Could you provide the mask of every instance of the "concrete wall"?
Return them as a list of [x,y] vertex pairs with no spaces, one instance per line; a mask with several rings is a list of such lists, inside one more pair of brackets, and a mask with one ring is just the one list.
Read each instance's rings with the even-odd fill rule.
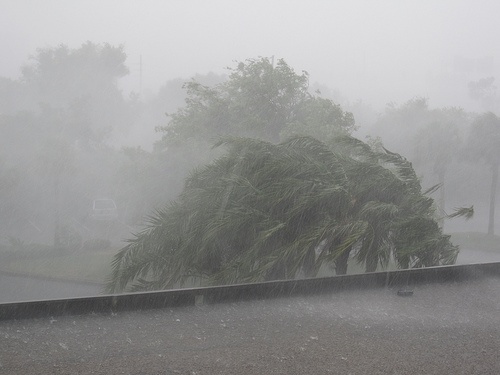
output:
[[128,310],[137,310],[192,305],[206,303],[206,304],[255,299],[277,298],[298,295],[329,293],[342,290],[350,290],[375,288],[410,289],[416,285],[426,283],[459,282],[487,277],[500,277],[500,262],[494,263],[436,267],[331,277],[246,284],[140,293],[136,293],[79,298],[62,299],[0,304],[0,320],[15,319],[24,319],[65,315],[77,315],[91,313],[107,313]]

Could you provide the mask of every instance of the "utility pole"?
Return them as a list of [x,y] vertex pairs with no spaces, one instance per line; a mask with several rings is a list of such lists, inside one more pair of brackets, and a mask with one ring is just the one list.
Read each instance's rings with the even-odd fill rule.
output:
[[143,81],[142,74],[142,53],[140,56],[140,88],[139,93],[142,97],[142,79]]

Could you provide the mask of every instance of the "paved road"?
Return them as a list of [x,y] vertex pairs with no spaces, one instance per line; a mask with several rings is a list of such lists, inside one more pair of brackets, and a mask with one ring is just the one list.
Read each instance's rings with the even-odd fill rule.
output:
[[475,250],[461,249],[459,255],[457,259],[457,264],[470,264],[483,263],[500,262],[500,253],[496,252],[490,252]]
[[73,297],[95,296],[101,294],[101,288],[99,285],[50,280],[36,278],[32,278],[20,276],[14,276],[0,272],[0,303],[25,301],[47,299],[53,299]]

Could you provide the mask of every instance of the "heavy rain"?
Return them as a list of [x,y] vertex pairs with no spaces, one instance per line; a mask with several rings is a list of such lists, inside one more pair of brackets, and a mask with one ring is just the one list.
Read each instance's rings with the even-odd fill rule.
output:
[[[3,0],[0,15],[0,140],[0,306],[27,302],[236,285],[294,282],[355,275],[400,272],[406,280],[377,289],[232,303],[221,306],[205,306],[202,294],[196,294],[196,308],[163,309],[157,311],[39,318],[0,326],[0,370],[18,374],[30,366],[41,374],[54,366],[56,373],[92,373],[96,367],[81,364],[93,356],[106,374],[116,366],[122,351],[133,374],[142,373],[140,363],[155,358],[148,373],[185,374],[233,373],[242,365],[249,373],[291,373],[412,373],[411,367],[429,361],[428,372],[494,373],[500,366],[492,357],[499,348],[498,275],[462,283],[421,285],[417,271],[431,267],[465,266],[500,262],[500,227],[498,173],[500,162],[500,46],[499,5],[493,1],[303,1],[121,1]],[[457,356],[485,356],[483,367],[438,364],[433,356],[448,351]],[[403,349],[386,363],[375,348],[389,342]],[[355,338],[347,350],[324,332],[338,326],[339,334]],[[405,364],[404,359],[433,345],[441,350]],[[117,344],[107,353],[92,338],[98,336]],[[305,356],[319,366],[309,372],[299,364]],[[457,302],[482,292],[487,293],[461,307]],[[191,367],[181,365],[190,352],[197,358]],[[414,335],[428,337],[413,347],[407,343]],[[377,359],[361,359],[364,344]],[[13,361],[16,352],[29,354],[30,360]],[[173,337],[153,332],[165,324]],[[244,361],[245,349],[256,355]],[[132,356],[143,357],[133,366]],[[444,336],[432,335],[434,327]],[[237,361],[226,355],[231,349]]]

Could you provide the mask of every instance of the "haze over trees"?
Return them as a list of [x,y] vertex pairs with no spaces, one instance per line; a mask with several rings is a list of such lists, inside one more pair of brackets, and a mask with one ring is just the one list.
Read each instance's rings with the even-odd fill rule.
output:
[[[483,191],[473,181],[485,181],[491,163],[485,152],[480,158],[469,158],[464,143],[471,142],[476,127],[469,127],[473,120],[488,116],[468,113],[458,108],[431,108],[426,98],[414,98],[400,105],[390,104],[372,127],[361,132],[375,136],[366,144],[350,137],[359,129],[349,108],[364,114],[365,125],[374,115],[361,101],[344,107],[314,90],[305,71],[298,73],[282,59],[260,57],[238,62],[227,69],[228,75],[196,75],[190,80],[179,79],[168,81],[157,94],[123,96],[118,84],[128,71],[124,47],[88,42],[75,49],[63,45],[39,49],[23,69],[19,80],[0,79],[0,205],[1,235],[63,247],[76,242],[76,248],[95,236],[112,236],[115,243],[149,230],[144,218],[163,211],[167,202],[182,206],[194,192],[186,183],[210,174],[214,187],[200,185],[199,199],[203,199],[202,188],[222,191],[222,197],[233,191],[229,182],[234,177],[241,191],[254,185],[266,192],[255,203],[262,206],[258,210],[266,215],[273,257],[278,248],[288,249],[290,257],[280,265],[278,260],[261,259],[267,267],[254,269],[247,262],[244,280],[316,275],[320,268],[331,267],[339,274],[347,272],[347,259],[356,259],[368,272],[384,266],[389,258],[402,267],[450,263],[457,252],[443,234],[441,221],[454,205],[484,204]],[[264,180],[248,171],[244,173],[229,163],[230,175],[214,167],[230,155],[256,168],[255,160],[261,160],[257,150],[269,150],[269,160],[280,160],[282,170],[263,169],[262,175],[283,175],[281,188],[297,189],[288,205],[309,219],[305,224],[269,210],[282,201],[279,193],[264,189]],[[297,228],[322,228],[331,216],[339,232],[342,225],[325,202],[325,218],[312,217],[307,208],[317,204],[309,194],[301,195],[306,186],[337,205],[345,220],[345,230],[351,237],[340,235],[308,237],[307,246],[293,254],[292,243],[305,244]],[[396,227],[410,221],[409,208],[418,216],[427,218],[411,225],[426,225],[430,237],[418,239],[427,250],[432,242],[449,250],[431,259],[423,248],[406,244],[413,254],[404,256],[397,250]],[[119,210],[114,232],[101,230],[88,219],[92,201],[104,197],[114,198]],[[199,271],[208,282],[237,280],[237,275],[222,271],[236,245],[222,245],[224,257],[210,273],[197,263],[178,263],[192,275]],[[240,236],[256,247],[246,246],[249,256],[261,256],[265,244],[254,226],[254,234]],[[437,208],[423,192],[435,185],[442,186]],[[303,180],[291,173],[294,168],[302,172],[301,162],[318,176]],[[402,154],[408,159],[407,169],[413,176],[407,181],[397,171],[405,161],[391,152]],[[342,177],[333,173],[329,181],[321,171],[340,166],[350,173]],[[253,190],[247,190],[240,203],[249,210]],[[318,147],[295,149],[298,144],[307,140]],[[410,201],[426,202],[420,212]],[[386,188],[377,176],[384,176],[392,185]],[[325,189],[328,182],[344,192]],[[331,157],[319,164],[312,161],[327,155]],[[320,157],[312,151],[322,149],[329,151]],[[341,194],[349,194],[350,198],[340,205]],[[460,176],[459,170],[469,172],[474,178]],[[271,221],[285,225],[274,231]],[[418,235],[407,228],[408,238]],[[351,149],[345,147],[346,138],[351,140]],[[223,138],[224,146],[212,147]],[[237,216],[231,216],[231,224],[237,224]],[[241,185],[243,180],[253,181],[250,185]],[[376,191],[390,191],[388,197]],[[142,138],[146,128],[151,134]],[[470,130],[471,138],[463,143]],[[208,203],[221,203],[214,199]],[[80,238],[72,242],[67,238]]]
[[[6,168],[16,175],[20,185],[8,194],[16,202],[15,209],[7,202],[0,214],[3,225],[0,233],[5,236],[19,237],[27,241],[55,241],[56,245],[60,242],[60,232],[72,232],[80,237],[88,235],[84,221],[90,210],[92,200],[104,195],[115,195],[112,187],[113,167],[120,157],[108,146],[109,138],[129,127],[135,117],[134,101],[124,99],[117,85],[118,80],[128,72],[125,62],[126,56],[123,47],[114,47],[108,44],[100,45],[88,42],[75,50],[63,45],[53,48],[39,49],[28,64],[23,67],[20,79],[16,81],[1,80],[0,85],[2,96],[15,98],[14,103],[9,100],[0,102],[0,125],[2,134],[0,156]],[[73,171],[70,177],[66,172],[66,163]]]
[[109,291],[166,289],[195,279],[205,284],[224,284],[294,278],[300,273],[307,277],[315,277],[323,266],[335,267],[336,274],[346,274],[350,255],[364,265],[367,272],[374,272],[379,265],[386,266],[393,257],[402,268],[453,264],[459,250],[441,231],[433,217],[432,199],[425,197],[410,163],[396,154],[375,152],[362,142],[350,137],[333,138],[327,143],[308,137],[294,137],[277,145],[249,138],[226,138],[219,143],[228,147],[228,152],[210,164],[193,172],[187,180],[180,198],[151,216],[149,225],[115,256]]
[[179,199],[152,214],[149,225],[115,256],[109,291],[152,289],[163,289],[194,278],[205,283],[231,283],[296,277],[299,273],[315,277],[322,266],[333,266],[338,274],[346,274],[351,255],[371,273],[394,258],[400,267],[416,267],[454,263],[458,250],[441,231],[434,217],[433,201],[423,194],[419,181],[409,162],[398,155],[387,151],[378,152],[348,135],[355,129],[353,117],[330,100],[308,94],[307,73],[297,74],[281,59],[275,68],[271,59],[262,58],[239,63],[231,72],[228,81],[214,87],[203,86],[195,81],[188,82],[187,106],[172,115],[169,125],[161,129],[164,133],[161,144],[165,150],[192,142],[200,146],[220,135],[226,135],[218,144],[228,145],[229,151],[210,164],[194,171],[188,178]]
[[473,122],[469,136],[467,148],[469,158],[482,161],[490,168],[491,176],[491,182],[489,206],[488,235],[494,235],[494,231],[496,200],[500,159],[500,120],[495,114],[488,112],[476,118]]
[[[391,102],[372,128],[372,134],[379,136],[385,146],[404,154],[412,163],[423,185],[427,187],[439,185],[433,195],[437,202],[441,218],[446,217],[447,211],[450,211],[447,196],[453,196],[450,200],[456,202],[450,207],[477,199],[470,195],[457,197],[457,185],[463,186],[467,185],[465,177],[471,167],[468,163],[463,163],[467,159],[464,144],[473,115],[460,108],[431,108],[426,98],[414,98],[400,105]],[[440,226],[445,225],[442,220]]]
[[160,150],[180,144],[199,143],[210,145],[216,137],[223,135],[238,135],[277,142],[292,135],[307,134],[320,138],[330,137],[336,134],[352,132],[355,128],[353,115],[342,110],[340,106],[329,100],[309,93],[308,72],[298,74],[282,59],[277,60],[276,66],[271,58],[257,58],[238,63],[235,68],[228,68],[229,74],[228,80],[214,86],[206,86],[195,80],[191,80],[184,85],[187,91],[186,106],[171,114],[169,124],[158,129],[163,133],[162,140],[156,145]]

